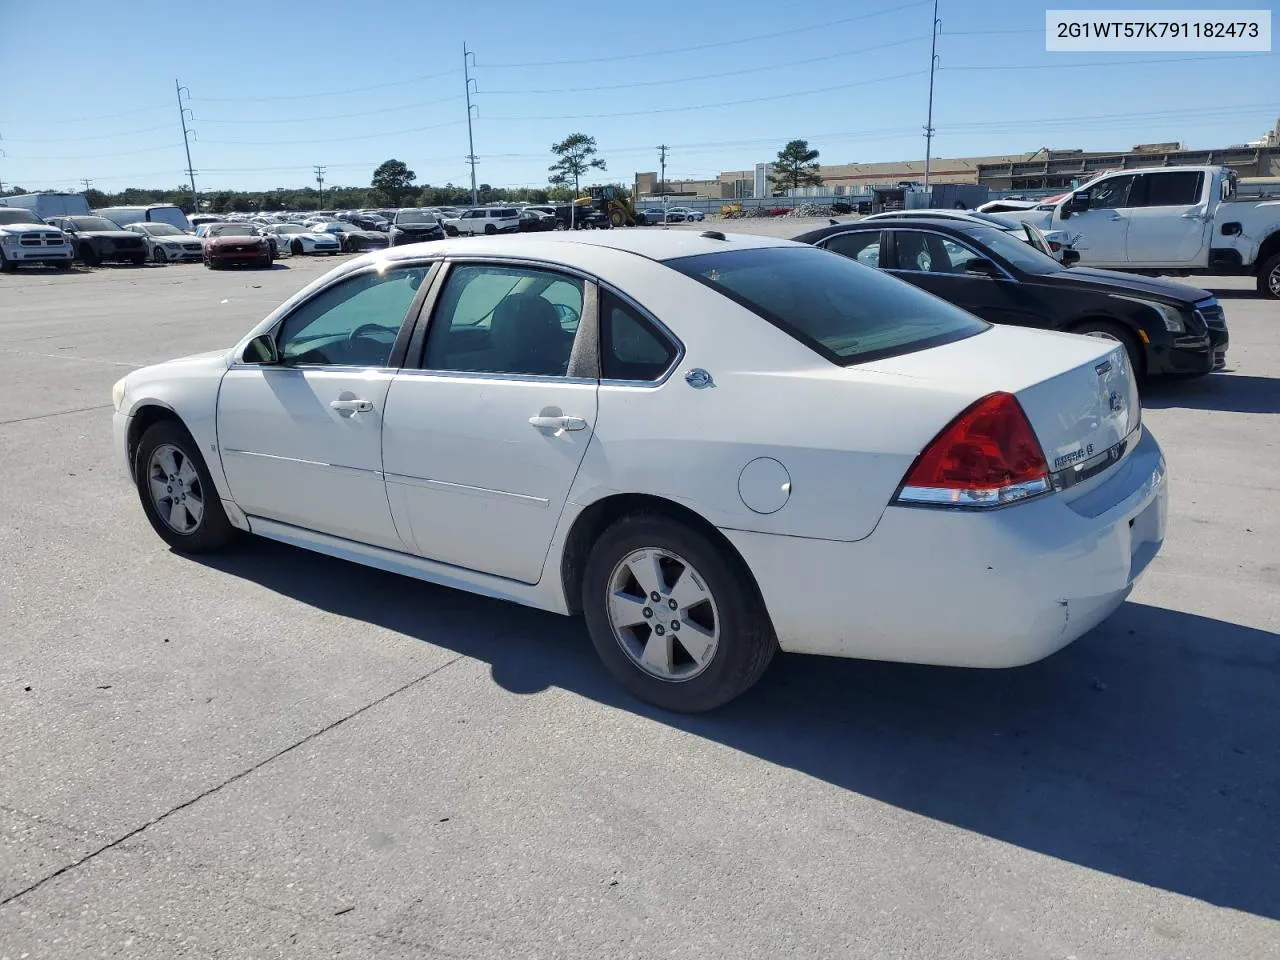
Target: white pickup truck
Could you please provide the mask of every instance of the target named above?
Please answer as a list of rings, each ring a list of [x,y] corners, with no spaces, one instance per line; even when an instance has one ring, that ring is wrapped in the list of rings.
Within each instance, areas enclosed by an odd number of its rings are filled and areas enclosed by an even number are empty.
[[[1001,215],[1025,221],[1045,231],[1065,231],[1085,265],[1125,270],[1183,274],[1256,275],[1259,293],[1280,299],[1280,200],[1238,200],[1235,174],[1229,168],[1210,166],[1180,166],[1111,171],[1079,187],[1048,210],[1007,211]]]

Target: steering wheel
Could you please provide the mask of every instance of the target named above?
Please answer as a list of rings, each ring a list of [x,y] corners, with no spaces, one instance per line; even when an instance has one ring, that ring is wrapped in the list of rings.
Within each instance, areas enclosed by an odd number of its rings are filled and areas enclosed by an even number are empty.
[[[376,323],[365,323],[352,330],[348,337],[349,345],[354,346],[361,338],[380,341],[386,338],[375,334],[386,334],[393,333],[388,328]],[[391,338],[394,343],[394,333]]]

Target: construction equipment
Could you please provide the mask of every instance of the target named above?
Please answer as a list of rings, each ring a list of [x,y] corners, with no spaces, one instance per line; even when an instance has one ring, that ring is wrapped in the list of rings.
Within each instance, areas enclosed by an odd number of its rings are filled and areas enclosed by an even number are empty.
[[[638,215],[630,198],[618,185],[604,185],[588,187],[589,196],[574,201],[575,205],[579,205],[594,210],[603,215],[604,225],[615,227],[634,226],[645,221],[643,215]]]

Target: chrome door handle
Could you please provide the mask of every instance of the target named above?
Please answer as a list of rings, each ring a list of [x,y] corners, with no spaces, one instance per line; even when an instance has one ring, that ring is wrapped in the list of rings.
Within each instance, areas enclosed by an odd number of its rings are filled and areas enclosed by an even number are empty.
[[[336,411],[353,413],[360,412],[371,412],[373,409],[373,402],[361,399],[338,399],[330,402],[330,407]]]
[[[586,419],[570,416],[539,416],[530,417],[528,422],[532,426],[539,429],[552,429],[558,432],[567,431],[580,431],[585,429],[587,425]]]
[[[1124,219],[1122,216],[1114,215],[1108,218],[1111,221],[1120,221]]]

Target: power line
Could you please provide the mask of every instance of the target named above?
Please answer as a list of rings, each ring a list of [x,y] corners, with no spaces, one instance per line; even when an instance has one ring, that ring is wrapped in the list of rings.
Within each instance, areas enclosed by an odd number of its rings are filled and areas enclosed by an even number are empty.
[[[277,140],[228,141],[206,140],[201,142],[207,144],[249,146],[289,145],[294,144],[313,144],[318,143],[333,144],[336,139],[332,136],[309,140],[300,140],[293,138]],[[444,123],[358,136],[345,136],[340,139],[344,142],[377,139],[390,136],[395,136],[461,125],[464,121],[449,121]]]
[[[498,64],[476,64],[481,69],[507,69],[611,62],[680,53],[686,53],[770,39],[832,27],[868,19],[928,4],[933,0],[916,0],[912,2],[831,21],[758,35],[691,46],[594,58],[578,58],[562,60]]]
[[[1015,70],[1020,71],[1046,69],[1089,68],[1122,65],[1133,65],[1176,63],[1181,64],[1193,62],[1241,60],[1277,56],[1277,53],[1254,53],[1235,55],[1217,55],[1201,57],[1156,58],[1156,59],[1095,61],[1078,63],[1059,63],[1012,65],[965,65],[939,68],[948,71],[992,71]]]
[[[357,88],[349,88],[335,91],[265,97],[200,97],[196,102],[226,102],[230,103],[253,102],[293,101],[338,96],[411,84],[456,74],[455,69]]]
[[[85,117],[47,120],[46,123],[59,125],[117,118],[155,112],[166,111],[171,108],[167,105],[156,105],[158,106],[140,108],[123,112]]]
[[[926,70],[916,70],[898,74],[824,87],[782,94],[705,104],[691,105],[680,107],[633,111],[628,111],[628,116],[635,116],[682,112],[767,102],[842,90],[926,74]],[[612,118],[617,116],[613,113],[551,116],[495,117],[489,119],[505,121],[528,120],[570,120]]]
[[[271,124],[316,122],[357,118],[381,114],[406,111],[441,103],[457,101],[463,99],[455,95],[431,100],[421,101],[413,104],[401,105],[373,110],[364,110],[345,114],[310,117],[275,119],[210,119],[203,116],[199,118],[201,123],[226,124]]]
[[[687,83],[746,75],[811,64],[903,45],[920,42],[928,37],[922,36],[914,37],[818,56],[763,66],[724,72],[677,78],[652,80],[621,84],[560,88],[521,90],[486,90],[486,95],[528,95],[573,93],[617,90]]]
[[[69,143],[118,138],[153,132],[160,130],[172,130],[167,123],[160,125],[136,130],[119,132],[107,134],[70,138],[42,138],[20,139],[7,139],[6,142],[19,143]]]

